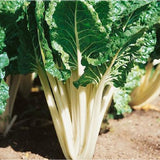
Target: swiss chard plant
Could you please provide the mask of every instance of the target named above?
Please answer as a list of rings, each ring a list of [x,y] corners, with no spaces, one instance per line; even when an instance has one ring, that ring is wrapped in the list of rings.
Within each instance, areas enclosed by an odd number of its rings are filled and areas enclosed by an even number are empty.
[[[144,40],[146,36],[152,33],[159,21],[160,14],[159,9],[159,2],[155,1],[86,1],[22,1],[4,1],[0,2],[0,26],[4,29],[5,37],[5,46],[3,51],[8,54],[9,60],[9,65],[5,68],[6,74],[26,74],[36,72],[39,76],[45,95],[58,138],[64,154],[67,159],[92,159],[102,120],[105,112],[110,106],[115,88],[122,87],[125,85],[127,75],[136,64],[146,64],[150,53],[145,51],[143,47]],[[0,55],[5,55],[2,51]]]
[[[143,38],[142,45],[143,45],[139,51],[144,52],[148,55],[150,55],[146,64],[141,64],[140,62],[137,66],[137,63],[128,75],[127,74],[126,82],[123,87],[117,88],[115,93],[114,94],[113,99],[115,103],[114,106],[117,115],[121,115],[126,112],[131,112],[133,107],[135,109],[140,109],[148,103],[151,103],[156,96],[160,93],[159,86],[159,82],[158,78],[160,74],[159,72],[158,61],[160,55],[159,52],[159,45],[160,47],[159,40],[159,29],[160,25],[158,23],[154,30],[150,30],[150,33],[145,35]],[[153,86],[155,87],[153,90]]]
[[[151,35],[155,37],[155,38],[148,37],[149,43],[147,43],[147,47],[149,45],[151,50],[151,48],[153,48],[148,62],[143,70],[146,72],[143,74],[142,75],[140,82],[139,80],[140,84],[131,92],[131,99],[130,104],[133,108],[137,109],[141,109],[146,107],[155,99],[160,93],[160,83],[159,79],[160,75],[160,38],[160,25],[157,24],[156,29],[154,34]],[[156,109],[154,110],[160,111],[160,108],[150,105],[151,109]]]
[[[3,52],[3,48],[5,47],[4,38],[5,40],[5,33],[3,29],[1,27],[0,30],[0,54],[1,52],[0,57],[0,90],[2,94],[0,94],[0,113],[1,115],[3,111],[4,112],[6,104],[6,100],[7,100],[9,96],[7,95],[9,95],[8,92],[9,89],[7,85],[4,80],[5,76],[5,71],[4,69],[7,65],[8,67],[9,61],[9,60],[6,52]]]

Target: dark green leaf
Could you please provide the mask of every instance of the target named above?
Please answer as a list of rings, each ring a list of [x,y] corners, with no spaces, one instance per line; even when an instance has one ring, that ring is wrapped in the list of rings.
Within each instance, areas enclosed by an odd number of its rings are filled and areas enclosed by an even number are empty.
[[[5,76],[5,67],[7,67],[9,63],[9,60],[7,54],[3,51],[5,46],[4,39],[5,41],[5,33],[3,28],[0,28],[0,114],[2,114],[4,112],[5,108],[7,102],[6,102],[9,97],[9,88],[7,84],[6,84],[4,80]]]
[[[48,72],[55,77],[62,81],[63,79],[63,81],[69,78],[70,76],[70,71],[66,69],[62,66],[59,67],[54,61],[54,57],[52,56],[58,56],[56,51],[53,51],[50,47],[48,42],[45,36],[45,29],[44,31],[45,25],[45,21],[44,17],[45,5],[43,1],[38,1],[36,4],[36,9],[35,7],[36,12],[36,16],[38,32],[38,40],[40,45],[41,55],[42,55],[45,66],[46,71]]]
[[[3,81],[5,80],[1,80],[0,83],[0,94],[1,92],[0,97],[0,115],[5,111],[5,107],[7,103],[8,102],[6,102],[9,97],[9,89],[8,85]]]

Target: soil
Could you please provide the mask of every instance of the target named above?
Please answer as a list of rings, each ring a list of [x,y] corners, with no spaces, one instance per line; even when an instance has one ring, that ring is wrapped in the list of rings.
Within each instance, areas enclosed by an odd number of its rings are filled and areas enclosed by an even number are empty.
[[[16,122],[13,126],[9,133],[5,139],[1,134],[0,139],[0,160],[11,159],[23,159],[27,160],[34,159],[64,159],[64,157],[58,142],[54,128],[51,122],[51,120],[46,104],[45,100],[42,93],[37,96],[37,93],[33,93],[28,100],[21,98],[23,97],[18,96],[15,105],[14,114],[18,114],[18,118]],[[93,159],[97,159],[128,160],[132,159],[141,160],[160,160],[160,114],[159,112],[148,110],[150,111],[134,111],[130,114],[125,115],[125,117],[119,120],[111,119],[109,121],[109,132],[99,135]],[[156,101],[156,105],[159,105],[160,99],[159,97]]]

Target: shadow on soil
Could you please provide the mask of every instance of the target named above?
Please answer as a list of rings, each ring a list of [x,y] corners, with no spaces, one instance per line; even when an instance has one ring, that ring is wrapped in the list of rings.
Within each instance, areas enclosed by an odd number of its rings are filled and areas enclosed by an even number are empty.
[[[5,147],[10,146],[16,151],[24,152],[29,151],[33,153],[37,154],[45,158],[52,159],[64,159],[64,155],[63,154],[60,146],[53,126],[51,122],[51,119],[50,114],[48,110],[46,102],[44,98],[43,92],[39,92],[41,93],[31,94],[28,100],[27,100],[21,97],[22,96],[17,96],[17,98],[15,104],[13,116],[14,114],[18,115],[18,118],[8,135],[4,139],[1,134],[0,137],[0,147]]]

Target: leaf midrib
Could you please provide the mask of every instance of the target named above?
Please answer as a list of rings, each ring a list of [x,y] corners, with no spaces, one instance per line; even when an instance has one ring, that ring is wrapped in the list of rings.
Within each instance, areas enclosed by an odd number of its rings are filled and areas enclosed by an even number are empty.
[[[77,0],[75,6],[74,21],[74,23],[75,27],[74,25],[75,38],[76,42],[77,56],[77,64],[78,78],[83,74],[84,70],[84,65],[83,67],[81,63],[82,57],[82,53],[81,55],[80,48],[79,39],[77,27],[77,2],[78,4]]]

